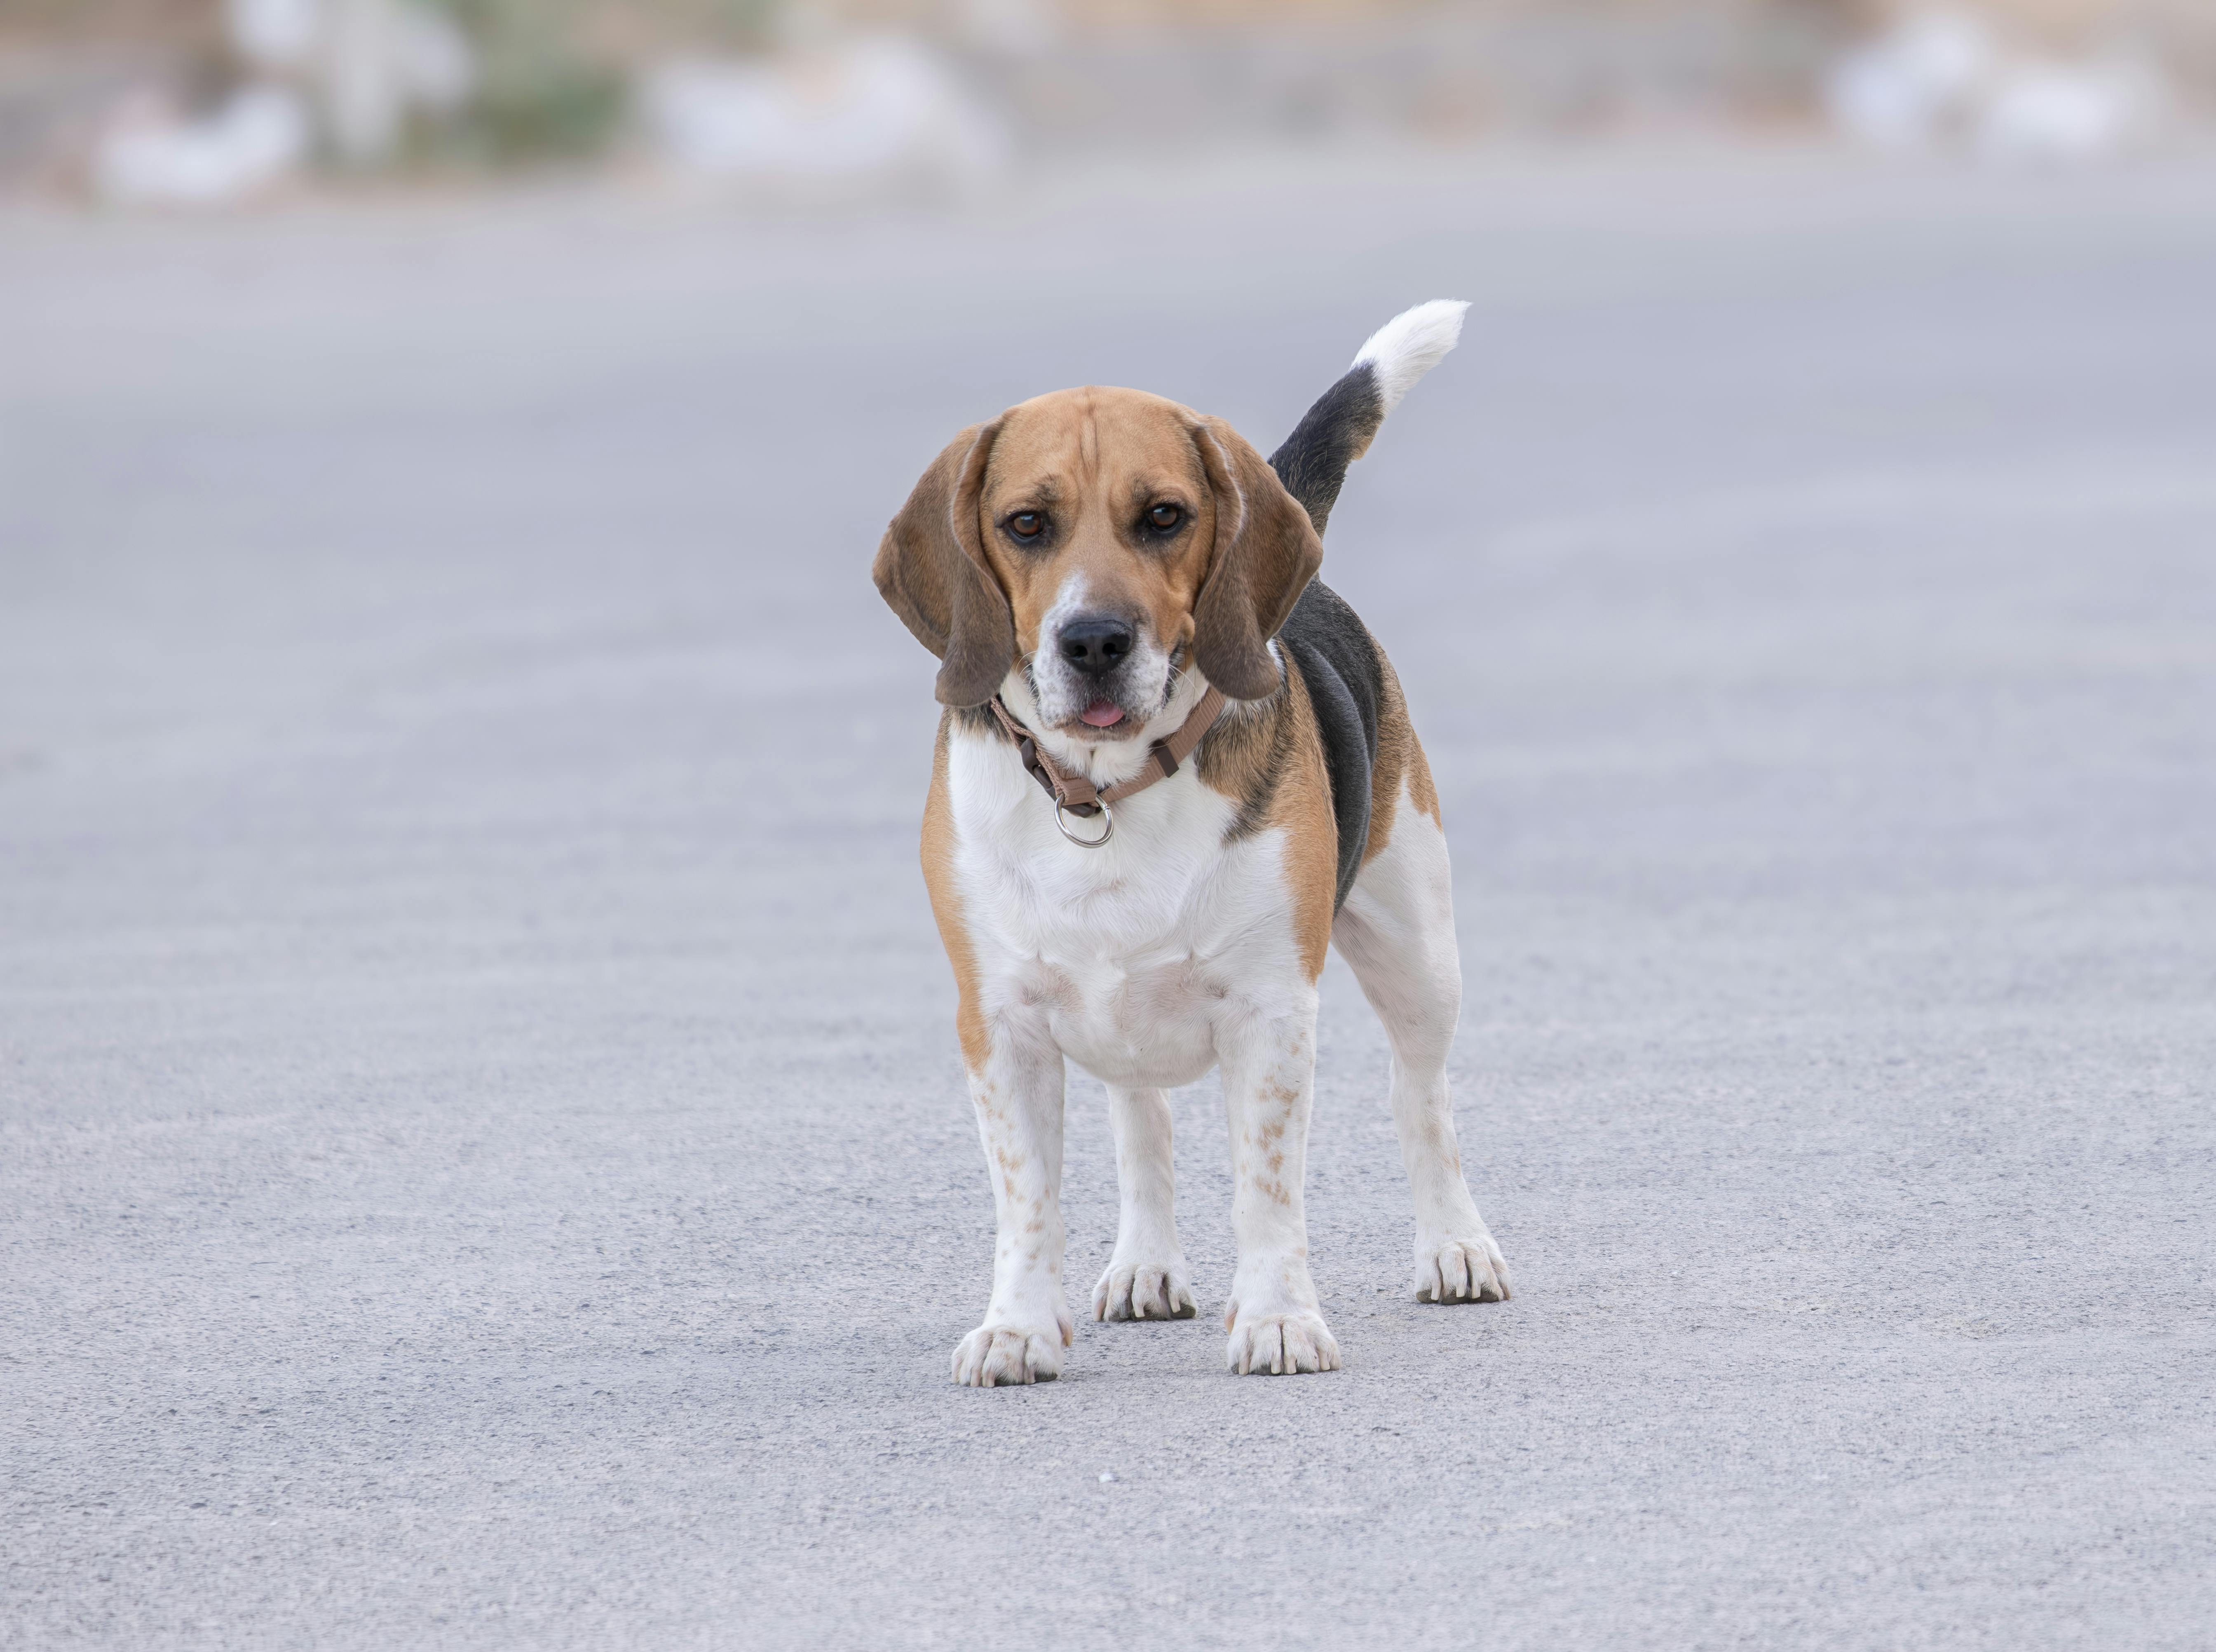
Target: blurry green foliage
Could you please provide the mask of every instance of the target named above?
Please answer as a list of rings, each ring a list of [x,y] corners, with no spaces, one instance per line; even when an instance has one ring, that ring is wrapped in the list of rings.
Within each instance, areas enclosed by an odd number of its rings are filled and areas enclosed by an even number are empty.
[[[477,92],[459,116],[426,126],[416,133],[413,147],[422,159],[504,163],[585,157],[604,149],[619,130],[626,109],[628,72],[640,65],[679,51],[758,50],[770,42],[780,0],[425,0],[452,18],[477,51],[479,72]]]
[[[432,157],[506,163],[590,155],[604,147],[621,122],[626,93],[622,70],[588,52],[582,28],[588,9],[578,0],[429,0],[452,18],[477,51],[479,81],[473,98],[460,114],[417,134],[416,147]]]

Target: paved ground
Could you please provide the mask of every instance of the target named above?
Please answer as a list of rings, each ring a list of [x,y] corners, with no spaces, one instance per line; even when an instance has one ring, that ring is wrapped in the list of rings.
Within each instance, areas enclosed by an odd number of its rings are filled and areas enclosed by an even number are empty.
[[[681,1647],[2205,1648],[2216,1630],[2216,167],[2182,163],[2098,178],[1873,171],[1825,159],[1585,157],[1065,182],[1027,205],[852,225],[611,198],[312,209],[230,225],[9,219],[0,237],[0,1618],[11,1647]],[[912,842],[927,765],[929,668],[866,583],[877,529],[951,429],[1031,391],[1087,379],[1146,385],[1229,416],[1266,446],[1387,314],[1446,293],[1475,299],[1464,347],[1397,414],[1333,517],[1327,570],[1394,650],[1439,778],[1456,848],[1469,994],[1455,1076],[1477,1192],[1517,1271],[1511,1304],[1437,1310],[1407,1298],[1407,1220],[1375,1027],[1339,965],[1328,978],[1311,1187],[1318,1279],[1348,1368],[1322,1378],[1230,1379],[1211,1321],[1230,1270],[1220,1118],[1208,1086],[1178,1098],[1185,1224],[1204,1302],[1197,1323],[1082,1330],[1065,1381],[1029,1391],[957,1391],[945,1365],[985,1298],[990,1215]],[[1097,1086],[1072,1085],[1072,1275],[1087,1282],[1110,1242],[1112,1169]]]

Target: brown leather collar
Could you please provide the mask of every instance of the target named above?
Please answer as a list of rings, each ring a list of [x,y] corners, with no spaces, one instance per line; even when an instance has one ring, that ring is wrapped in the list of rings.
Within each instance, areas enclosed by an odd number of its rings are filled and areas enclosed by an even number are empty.
[[[1028,730],[1013,716],[997,694],[989,702],[991,712],[1017,743],[1025,766],[1057,805],[1057,822],[1062,812],[1086,818],[1174,774],[1192,753],[1228,703],[1222,691],[1210,686],[1184,724],[1167,737],[1153,742],[1148,762],[1135,777],[1103,790],[1083,775],[1066,771],[1040,748]]]

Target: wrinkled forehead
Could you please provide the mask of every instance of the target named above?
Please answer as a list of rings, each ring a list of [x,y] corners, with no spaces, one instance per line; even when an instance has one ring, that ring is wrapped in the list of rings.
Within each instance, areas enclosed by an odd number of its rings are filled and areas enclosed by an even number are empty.
[[[1205,476],[1191,431],[1198,419],[1191,410],[1165,398],[1134,390],[1094,386],[1043,395],[1011,410],[994,443],[984,482],[988,497],[1000,501],[1019,491],[1038,490],[1050,496],[1033,502],[1125,495],[1179,487],[1197,493],[1205,486]]]

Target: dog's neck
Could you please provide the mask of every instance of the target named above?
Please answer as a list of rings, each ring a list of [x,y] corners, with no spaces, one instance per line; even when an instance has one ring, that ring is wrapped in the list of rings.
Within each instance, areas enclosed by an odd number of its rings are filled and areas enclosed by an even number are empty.
[[[1044,751],[1066,771],[1080,774],[1102,790],[1134,778],[1147,762],[1154,744],[1181,728],[1208,690],[1208,682],[1197,669],[1189,669],[1179,675],[1164,706],[1133,734],[1114,741],[1080,740],[1060,730],[1042,726],[1035,698],[1020,669],[1012,669],[1000,689],[1001,701]]]

